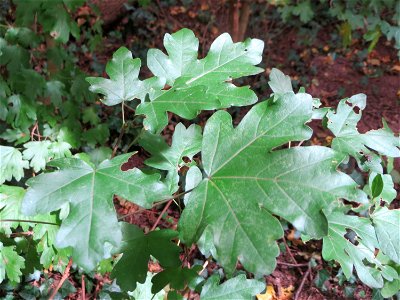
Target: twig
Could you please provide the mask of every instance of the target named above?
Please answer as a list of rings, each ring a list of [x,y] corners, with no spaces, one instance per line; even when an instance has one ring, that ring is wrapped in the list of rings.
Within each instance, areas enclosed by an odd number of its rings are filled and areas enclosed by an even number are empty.
[[[82,291],[81,289],[82,300],[85,300],[86,299],[85,290],[85,283],[84,279],[85,277],[83,274],[81,277],[81,285]]]
[[[123,124],[121,128],[120,133],[116,142],[113,148],[113,149],[112,153],[111,158],[115,157],[116,152],[123,136],[125,132],[126,126],[127,128],[127,123],[123,122]]]
[[[305,275],[304,275],[300,285],[295,294],[294,300],[298,300],[299,297],[304,285],[307,278],[311,271],[311,266],[309,263],[309,267]]]
[[[140,132],[127,147],[125,152],[129,151],[129,150],[141,137],[144,132],[144,130],[141,130]]]
[[[297,265],[298,263],[294,257],[286,241],[285,237],[283,237],[283,242],[284,240],[285,247],[289,255],[294,263],[295,264]],[[297,268],[300,274],[303,275],[303,273],[301,269],[299,268]]]
[[[0,222],[17,222],[24,223],[22,222],[28,223],[43,224],[54,225],[58,226],[60,224],[49,222],[41,221],[27,220],[11,219],[0,219]]]
[[[163,215],[167,210],[172,203],[173,201],[173,199],[172,199],[168,201],[163,210],[159,216],[156,221],[153,225],[150,231],[156,230],[155,229],[160,221]]]
[[[170,198],[159,201],[153,204],[151,208],[152,208],[156,206],[172,200],[181,197],[181,196],[191,192],[194,189],[190,189],[188,190],[180,193],[175,195],[176,196],[170,197]],[[142,208],[138,210],[131,213],[129,213],[125,215],[118,217],[118,220],[121,220],[128,216],[136,214],[141,212],[147,210],[146,208]]]
[[[27,232],[18,232],[12,233],[11,232],[10,237],[25,236],[29,236],[33,235],[33,231],[29,231]]]
[[[54,290],[49,298],[49,300],[53,300],[56,295],[58,291],[62,286],[66,279],[68,278],[71,266],[72,266],[72,258],[70,258],[70,259],[62,277],[57,286],[55,290]]]
[[[309,263],[300,263],[294,264],[282,262],[279,262],[278,260],[277,264],[279,265],[283,265],[293,267],[304,267],[309,265]]]

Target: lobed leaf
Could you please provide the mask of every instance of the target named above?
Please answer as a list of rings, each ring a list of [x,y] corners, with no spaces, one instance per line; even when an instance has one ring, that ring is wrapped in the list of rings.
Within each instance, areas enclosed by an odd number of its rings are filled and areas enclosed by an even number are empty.
[[[197,242],[206,228],[211,230],[219,261],[229,273],[233,272],[238,258],[246,269],[257,274],[270,274],[274,269],[279,251],[275,241],[284,234],[279,222],[272,214],[277,215],[289,221],[300,231],[317,238],[327,234],[327,220],[322,210],[338,198],[345,198],[351,201],[363,200],[366,196],[356,189],[356,183],[348,176],[335,170],[344,157],[328,148],[315,146],[278,150],[274,149],[290,141],[309,139],[312,130],[303,124],[310,120],[312,113],[312,100],[310,95],[303,93],[296,94],[286,93],[275,102],[271,100],[258,104],[252,108],[237,127],[233,129],[230,115],[222,111],[215,113],[208,121],[204,131],[202,149],[202,159],[206,177],[191,193],[180,220],[179,227],[181,239],[188,243]]]
[[[119,286],[125,291],[132,291],[136,289],[137,282],[144,284],[147,278],[148,262],[151,256],[155,257],[163,267],[176,267],[180,265],[180,261],[179,256],[180,248],[170,240],[177,237],[178,233],[172,230],[164,230],[154,231],[146,234],[137,226],[126,223],[122,223],[122,230],[123,238],[119,249],[123,254],[115,266],[112,272],[111,277],[116,279]]]
[[[162,170],[168,171],[166,182],[170,189],[170,193],[174,193],[178,189],[179,177],[178,172],[181,166],[185,164],[183,157],[190,159],[201,150],[201,140],[202,142],[201,128],[197,125],[193,124],[186,129],[182,122],[176,125],[172,139],[172,143],[170,148],[160,136],[146,132],[139,141],[139,144],[153,156],[144,162],[149,166]]]
[[[139,58],[133,59],[132,54],[127,48],[121,47],[115,52],[111,61],[107,63],[106,71],[110,78],[111,79],[107,79],[95,77],[89,77],[85,79],[91,84],[89,90],[93,92],[102,94],[106,97],[102,101],[107,105],[115,105],[125,101],[130,101],[136,98],[143,99],[148,92],[152,85],[158,86],[160,88],[162,87],[163,83],[156,78],[146,81],[142,81],[138,79],[141,64],[141,60]]]
[[[29,162],[23,159],[21,152],[17,149],[13,147],[3,146],[0,145],[0,162],[1,160],[0,169],[0,185],[6,181],[10,181],[14,177],[18,182],[24,175],[24,169],[29,169]]]
[[[15,250],[15,246],[5,246],[0,241],[0,283],[6,278],[5,275],[7,275],[7,278],[12,282],[19,283],[21,279],[22,272],[21,271],[25,266],[25,259],[19,255]]]
[[[52,161],[47,165],[59,168],[59,170],[49,173],[42,174],[33,178],[28,181],[29,188],[25,196],[22,206],[22,213],[26,215],[33,215],[55,211],[61,208],[65,205],[69,205],[69,215],[63,220],[57,235],[55,245],[60,248],[72,247],[73,261],[86,270],[92,270],[96,265],[107,253],[108,244],[117,247],[121,241],[121,230],[118,224],[113,203],[113,195],[117,194],[126,199],[147,208],[156,200],[165,199],[169,195],[167,187],[159,181],[159,174],[147,175],[137,169],[122,171],[120,167],[132,154],[125,154],[110,160],[103,161],[99,166],[95,167],[78,158],[65,158]]]
[[[371,287],[378,288],[382,288],[384,282],[383,277],[391,280],[398,277],[395,270],[389,266],[381,263],[375,256],[375,248],[379,248],[377,237],[373,226],[370,219],[354,216],[347,215],[342,212],[334,211],[328,215],[329,228],[327,236],[323,238],[323,244],[322,255],[325,260],[335,260],[339,262],[346,277],[350,278],[354,267],[357,272],[357,274],[361,281]],[[347,233],[346,229],[351,230],[352,234]]]
[[[376,231],[376,235],[379,242],[379,247],[383,252],[385,254],[396,263],[400,265],[400,209],[389,209],[385,207],[380,207],[371,215],[372,221]]]
[[[167,90],[152,91],[149,95],[150,101],[139,104],[136,113],[146,115],[144,122],[145,128],[153,132],[160,132],[166,126],[168,121],[166,111],[172,112],[186,119],[192,119],[202,110],[209,110],[234,106],[243,106],[257,102],[257,96],[247,87],[238,87],[230,82],[234,79],[259,73],[263,70],[254,66],[261,62],[263,47],[263,41],[255,39],[249,39],[241,43],[234,43],[227,32],[218,37],[212,44],[209,52],[205,58],[197,60],[198,41],[193,32],[187,29],[183,29],[171,35],[166,35],[164,42],[169,56],[164,55],[160,50],[149,50],[148,57],[149,67],[155,74],[164,78],[171,87]]]
[[[356,158],[359,166],[363,170],[371,170],[378,173],[382,173],[381,159],[373,152],[370,149],[374,150],[380,154],[390,157],[400,157],[400,139],[396,137],[387,125],[383,120],[384,127],[377,130],[371,130],[364,134],[359,133],[356,126],[361,117],[362,111],[366,105],[366,96],[363,94],[358,94],[350,98],[341,100],[335,113],[331,111],[327,113],[328,123],[327,127],[332,131],[335,136],[332,142],[332,148],[343,153],[350,155]],[[358,113],[356,109],[360,110]]]
[[[245,275],[241,274],[224,282],[222,285],[218,285],[220,280],[218,275],[214,275],[209,278],[206,282],[202,289],[200,297],[203,300],[212,300],[235,299],[250,299],[256,295],[262,292],[265,288],[265,284],[260,281],[252,279],[246,279]]]

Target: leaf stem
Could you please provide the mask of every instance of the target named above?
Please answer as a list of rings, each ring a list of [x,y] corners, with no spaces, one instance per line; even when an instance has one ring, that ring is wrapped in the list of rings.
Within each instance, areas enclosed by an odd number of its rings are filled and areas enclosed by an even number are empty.
[[[55,223],[42,221],[28,220],[11,219],[0,219],[0,222],[17,222],[24,223],[22,222],[29,223],[41,224],[54,225],[59,226],[59,224]]]
[[[123,100],[122,102],[121,108],[122,110],[122,121],[124,126],[125,124],[125,112],[124,107],[125,105],[123,104],[125,104]]]

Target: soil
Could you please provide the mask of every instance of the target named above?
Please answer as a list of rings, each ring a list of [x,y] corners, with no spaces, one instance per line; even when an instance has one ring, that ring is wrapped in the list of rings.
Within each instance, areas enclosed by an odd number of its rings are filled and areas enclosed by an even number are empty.
[[[308,46],[299,44],[299,30],[295,28],[288,28],[273,20],[264,20],[249,23],[246,36],[262,38],[266,44],[264,65],[266,73],[255,77],[248,83],[254,86],[266,98],[271,92],[261,77],[265,75],[274,67],[278,67],[315,97],[319,97],[324,105],[335,107],[340,99],[362,92],[367,95],[367,107],[364,112],[362,120],[359,125],[359,130],[363,132],[382,127],[381,117],[384,117],[393,131],[400,132],[400,111],[399,107],[400,95],[400,67],[395,50],[391,44],[381,39],[376,48],[369,54],[365,54],[365,45],[356,40],[350,49],[334,48],[330,37],[325,33],[333,30],[322,28]],[[226,30],[230,31],[229,8],[214,1],[203,1],[197,0],[189,8],[179,5],[168,7],[153,4],[147,10],[157,18],[142,24],[137,24],[129,18],[131,12],[112,17],[112,21],[107,20],[107,31],[103,46],[96,55],[99,62],[105,64],[116,49],[123,45],[133,50],[138,45],[144,48],[155,47],[163,49],[162,38],[164,33],[175,31],[183,27],[191,28],[199,36],[202,53],[219,34]],[[274,297],[261,299],[292,299],[305,279],[298,300],[341,299],[348,299],[345,295],[345,287],[351,284],[340,285],[336,276],[339,268],[321,260],[321,244],[317,242],[304,244],[297,238],[293,238],[293,228],[285,231],[285,239],[278,242],[285,249],[278,258],[277,269],[270,275],[265,277],[266,283],[273,288]],[[132,203],[116,198],[114,202],[119,216],[130,215],[123,219],[148,231],[156,222],[163,205],[149,210],[142,210]],[[157,226],[163,228],[176,228],[179,217],[179,210],[176,205],[171,205],[166,214],[171,218],[168,222],[164,217]],[[351,285],[354,290],[353,299],[372,299],[372,290],[359,283]],[[314,121],[312,125],[315,132],[313,143],[326,144],[330,134]],[[131,158],[124,168],[142,167],[147,153],[140,153]],[[330,275],[322,288],[316,286],[315,281],[319,270],[328,270]],[[190,264],[195,259],[206,260],[197,249],[191,249]],[[307,263],[312,257],[317,265],[308,271],[308,266],[292,266]],[[123,33],[124,41],[116,43],[112,31]],[[236,124],[248,109],[243,109],[237,112]],[[199,124],[204,123],[210,113],[201,113]],[[206,268],[210,274],[217,266],[211,262]],[[207,21],[199,22],[199,14],[210,16]],[[163,132],[170,136],[173,130],[172,126]],[[198,299],[198,295],[191,293],[188,299]],[[180,122],[179,118],[171,116],[171,121]],[[140,30],[128,26],[141,26]],[[69,299],[79,299],[78,294]],[[260,27],[268,29],[263,31]]]

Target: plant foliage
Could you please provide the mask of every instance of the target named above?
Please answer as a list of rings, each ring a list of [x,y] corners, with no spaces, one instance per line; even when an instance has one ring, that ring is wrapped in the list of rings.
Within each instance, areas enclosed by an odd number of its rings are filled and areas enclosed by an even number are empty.
[[[135,295],[156,294],[168,286],[168,297],[180,298],[188,290],[197,291],[202,299],[248,299],[265,290],[264,282],[237,274],[237,263],[258,277],[274,272],[279,249],[277,241],[283,237],[282,222],[287,222],[302,234],[303,240],[316,239],[323,241],[323,259],[337,261],[348,280],[355,270],[360,280],[372,288],[381,288],[383,295],[395,294],[400,271],[399,210],[390,205],[396,195],[385,160],[400,156],[399,139],[383,121],[384,127],[361,134],[356,127],[366,103],[366,95],[360,94],[341,100],[337,109],[320,108],[317,100],[302,89],[296,93],[288,76],[276,69],[271,70],[269,85],[274,93],[267,99],[261,99],[247,86],[241,86],[236,79],[263,72],[257,65],[262,60],[263,42],[254,38],[236,44],[226,32],[214,41],[205,57],[198,58],[199,42],[191,30],[184,29],[164,37],[165,53],[157,49],[148,50],[147,66],[153,75],[147,78],[139,78],[141,63],[125,46],[118,49],[106,67],[107,78],[87,77],[75,66],[66,48],[50,48],[47,58],[56,62],[55,70],[33,71],[29,57],[34,43],[52,38],[51,42],[61,43],[79,35],[79,29],[66,11],[79,7],[74,1],[35,1],[25,5],[15,0],[20,27],[3,29],[0,41],[0,65],[7,70],[0,86],[0,117],[5,131],[0,136],[5,142],[0,148],[0,215],[2,226],[0,281],[7,279],[15,284],[36,269],[51,267],[61,272],[69,260],[88,275],[91,271],[109,272],[116,281],[101,294]],[[127,216],[117,216],[114,205],[120,199],[130,201],[145,210],[175,200],[181,212],[177,229],[148,230],[120,221]],[[228,279],[221,283],[218,275],[206,276],[202,265],[190,265],[187,250],[195,243],[208,259],[223,267]],[[331,147],[311,145],[312,130],[307,124],[313,119],[319,119],[335,135]],[[101,119],[95,94],[86,93],[87,89],[101,95],[104,104],[122,112],[122,122]],[[370,179],[362,188],[345,171],[345,162],[355,158],[360,168]],[[226,108],[255,104],[236,126]],[[172,143],[168,143],[160,134],[169,124],[168,113],[177,115],[183,121],[173,127]],[[128,153],[131,146],[140,147],[150,155],[141,171],[134,163],[135,153]],[[120,136],[113,151],[105,146],[110,128],[120,128]],[[135,136],[129,147],[116,149],[125,132]],[[47,38],[29,29],[34,13]],[[214,111],[205,123],[196,124],[196,116],[204,110]],[[148,274],[148,262],[157,261],[163,270],[155,275]],[[28,233],[23,246],[13,237],[23,231]],[[135,111],[135,118],[125,120],[125,106]],[[310,13],[299,10],[300,19],[308,19]],[[11,185],[22,179],[27,189]],[[53,11],[61,11],[58,18],[46,18],[55,15]],[[184,206],[180,198],[184,194]]]

